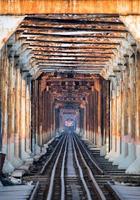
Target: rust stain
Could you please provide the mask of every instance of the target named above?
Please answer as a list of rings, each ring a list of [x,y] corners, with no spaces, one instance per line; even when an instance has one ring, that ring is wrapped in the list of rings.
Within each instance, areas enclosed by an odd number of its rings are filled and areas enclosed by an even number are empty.
[[[7,0],[1,0],[0,3],[0,13],[3,14],[35,14],[62,13],[75,13],[79,14],[84,13],[101,13],[120,14],[124,15],[131,14],[140,14],[140,2],[137,0],[108,0],[64,0],[66,1],[58,0],[11,0],[13,1]]]

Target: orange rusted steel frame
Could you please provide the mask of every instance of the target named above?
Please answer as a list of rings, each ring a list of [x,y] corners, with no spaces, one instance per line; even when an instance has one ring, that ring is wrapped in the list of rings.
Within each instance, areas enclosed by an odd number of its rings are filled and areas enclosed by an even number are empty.
[[[16,15],[23,14],[36,14],[57,13],[76,13],[80,14],[85,13],[98,13],[96,14],[103,13],[118,14],[118,13],[123,15],[132,14],[140,14],[140,2],[137,0],[108,0],[104,0],[100,1],[96,0],[76,0],[68,1],[70,0],[65,1],[59,0],[33,0],[35,1],[29,0],[12,0],[14,1],[6,0],[1,0],[0,3],[0,13],[3,14],[14,14],[12,15],[18,14]]]

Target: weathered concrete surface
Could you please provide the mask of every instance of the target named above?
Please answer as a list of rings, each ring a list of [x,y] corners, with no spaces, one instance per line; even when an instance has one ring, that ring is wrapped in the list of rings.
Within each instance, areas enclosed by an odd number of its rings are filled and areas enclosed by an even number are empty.
[[[3,45],[7,42],[9,38],[16,30],[16,29],[24,18],[24,16],[0,16],[0,49],[1,49]],[[1,5],[0,7],[1,9]]]
[[[114,164],[118,164],[120,169],[126,169],[126,173],[140,173],[139,168],[139,156],[140,132],[139,124],[140,120],[140,99],[138,90],[140,81],[139,80],[140,72],[139,68],[140,58],[138,50],[138,45],[133,45],[129,39],[131,45],[127,44],[121,53],[121,58],[118,60],[119,62],[117,67],[117,62],[112,64],[116,67],[112,71],[110,65],[109,69],[111,73],[109,77],[111,85],[110,86],[110,92],[111,96],[110,100],[111,110],[110,108],[111,120],[111,150],[106,157],[110,160],[114,162]],[[133,31],[132,26],[128,27]],[[123,56],[125,60],[125,62],[123,61]],[[138,32],[138,29],[134,31]],[[138,41],[136,39],[136,44]]]
[[[103,1],[95,0],[67,0],[65,1],[59,0],[11,0],[13,1],[7,0],[1,0],[0,3],[0,13],[3,14],[14,14],[12,15],[19,14],[37,14],[58,13],[75,13],[79,14],[84,13],[97,13],[120,14],[124,15],[129,14],[140,14],[140,2],[137,0],[101,0]]]
[[[133,36],[139,44],[140,42],[140,16],[138,15],[131,15],[127,16],[120,16],[121,21],[122,21]]]

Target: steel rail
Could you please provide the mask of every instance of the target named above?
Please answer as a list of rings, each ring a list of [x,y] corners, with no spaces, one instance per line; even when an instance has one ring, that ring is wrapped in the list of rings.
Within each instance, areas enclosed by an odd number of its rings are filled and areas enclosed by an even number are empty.
[[[34,200],[36,196],[40,186],[40,185],[38,180],[35,186],[29,199],[30,200]]]
[[[95,167],[102,176],[104,173],[104,172],[97,164],[92,158],[88,151],[87,151],[85,147],[81,141],[78,137],[78,135],[77,137],[75,133],[75,136],[79,142],[87,156],[90,161]]]
[[[52,200],[53,193],[54,183],[56,169],[59,161],[60,156],[62,152],[64,145],[66,141],[67,136],[66,135],[63,141],[62,145],[59,152],[54,165],[52,170],[50,182],[49,187],[48,194],[46,200]]]
[[[64,136],[62,136],[61,140],[60,140],[51,154],[51,155],[44,165],[40,172],[41,176],[43,174],[47,166],[51,161],[59,146],[63,140],[64,138]]]
[[[65,200],[65,178],[64,180],[65,172],[65,167],[66,157],[68,145],[68,141],[67,139],[64,152],[62,164],[61,175],[61,200]]]
[[[82,153],[78,144],[76,140],[77,137],[73,135],[73,139],[76,145],[81,158],[85,166],[86,167],[89,174],[90,178],[91,179],[96,191],[97,195],[100,200],[106,200],[106,198],[103,193],[94,177],[91,170],[82,154]]]
[[[87,195],[88,200],[92,200],[92,198],[89,190],[85,180],[84,177],[82,169],[79,163],[76,151],[74,144],[74,142],[72,139],[72,145],[73,147],[75,160],[79,171],[80,178],[82,182]]]

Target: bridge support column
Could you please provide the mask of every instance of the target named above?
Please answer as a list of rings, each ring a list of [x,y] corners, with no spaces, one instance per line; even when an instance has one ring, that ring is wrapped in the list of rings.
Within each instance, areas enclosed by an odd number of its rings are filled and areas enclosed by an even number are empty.
[[[30,158],[30,156],[29,152],[26,151],[26,130],[27,132],[26,127],[26,105],[27,107],[26,102],[27,88],[26,84],[27,84],[26,80],[26,76],[23,72],[21,75],[21,114],[20,118],[21,122],[20,120],[21,130],[20,128],[21,134],[20,140],[21,148],[21,159],[24,161],[29,158]]]
[[[30,142],[31,136],[31,82],[30,77],[31,76],[27,75],[26,80],[26,92],[25,97],[26,95],[25,104],[25,141],[26,139],[25,143],[26,141],[25,148],[26,151],[30,156],[31,152],[31,140]]]
[[[2,72],[1,76],[2,80],[2,88],[1,92],[2,106],[2,135],[3,133],[2,142],[2,152],[6,154],[6,160],[4,164],[4,170],[3,172],[9,173],[14,170],[14,167],[8,159],[12,158],[10,156],[10,143],[9,122],[9,110],[8,101],[10,104],[9,91],[9,83],[11,79],[9,79],[9,76],[11,76],[11,73],[8,72],[10,63],[9,65],[8,52],[8,48],[6,44],[1,50],[2,58]]]
[[[23,163],[22,162],[20,155],[21,153],[20,138],[20,120],[21,104],[21,98],[20,93],[21,95],[21,86],[20,81],[21,83],[21,75],[19,66],[17,64],[16,69],[16,80],[15,97],[15,131],[14,135],[15,139],[15,160],[14,165],[18,167],[19,166]]]
[[[106,158],[108,158],[112,161],[115,155],[116,147],[116,133],[115,135],[116,131],[116,91],[113,85],[110,86],[113,87],[111,91],[111,101],[110,99],[111,103],[111,136],[110,141],[111,145],[110,143],[111,148],[110,152],[107,154]]]
[[[134,138],[132,142],[133,142],[134,148],[134,152],[132,156],[131,155],[131,160],[133,157],[133,162],[129,166],[126,171],[126,173],[132,173],[136,174],[136,173],[140,174],[140,105],[140,92],[139,94],[140,88],[140,68],[139,70],[140,62],[140,55],[138,51],[137,56],[137,62],[133,69],[134,70],[132,74],[134,75],[133,83],[132,87],[134,92],[133,94],[134,99],[132,100],[135,100],[133,108],[135,110],[131,112],[134,114],[132,115],[133,119],[132,121],[134,129],[134,133],[132,130],[132,137]]]

